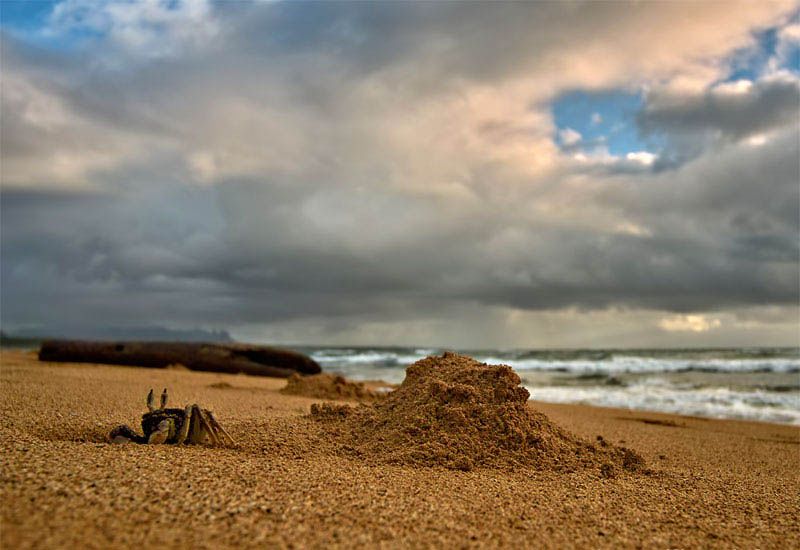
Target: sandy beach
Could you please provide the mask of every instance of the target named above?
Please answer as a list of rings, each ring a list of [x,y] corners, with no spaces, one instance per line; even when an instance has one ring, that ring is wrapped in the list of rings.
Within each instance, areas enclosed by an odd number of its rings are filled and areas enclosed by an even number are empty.
[[[529,403],[557,425],[587,441],[603,440],[638,452],[648,469],[605,478],[593,470],[561,471],[480,467],[467,471],[402,464],[379,464],[340,452],[322,424],[308,414],[318,399],[280,393],[287,380],[234,375],[75,364],[40,363],[33,352],[3,349],[0,369],[2,538],[3,548],[116,547],[180,548],[369,546],[388,547],[730,547],[797,548],[800,542],[800,430],[792,426],[751,422],[725,421],[592,407]],[[113,445],[105,441],[110,429],[124,422],[138,431],[147,391],[169,387],[173,407],[195,402],[211,410],[237,441],[236,447]]]

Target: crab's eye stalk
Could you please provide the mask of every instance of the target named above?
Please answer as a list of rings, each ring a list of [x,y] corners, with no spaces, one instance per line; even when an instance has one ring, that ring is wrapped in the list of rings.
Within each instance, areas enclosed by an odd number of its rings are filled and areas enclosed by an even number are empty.
[[[149,411],[151,412],[155,410],[155,399],[153,389],[150,389],[150,392],[148,393],[147,400],[147,406]]]
[[[165,387],[161,395],[161,399],[160,403],[162,409],[166,408],[168,397],[167,389]]]

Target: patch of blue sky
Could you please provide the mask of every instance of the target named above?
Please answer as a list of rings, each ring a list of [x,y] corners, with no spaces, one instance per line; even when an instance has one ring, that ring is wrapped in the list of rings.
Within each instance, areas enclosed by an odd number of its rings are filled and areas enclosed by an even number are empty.
[[[784,68],[794,73],[800,73],[800,44],[795,43],[788,46],[788,50],[784,52]],[[800,24],[800,8],[794,12],[794,13],[790,21],[795,24]]]
[[[786,57],[786,68],[791,71],[795,73],[800,73],[800,47],[796,46],[792,46]]]
[[[777,60],[779,64],[771,68],[786,70],[796,73],[800,73],[800,47],[796,44],[784,44],[784,51],[779,52],[780,43],[779,34],[781,29],[774,27],[754,33],[755,44],[737,51],[730,58],[730,73],[719,82],[734,82],[740,80],[756,80],[770,68],[770,64]],[[800,23],[800,9],[790,18],[793,23]]]
[[[40,31],[45,25],[54,7],[58,2],[55,0],[51,1],[43,0],[2,0],[0,3],[0,26],[7,30],[27,33]]]
[[[756,80],[766,69],[770,59],[775,56],[778,43],[778,30],[774,27],[755,34],[755,45],[736,51],[730,58],[730,73],[719,82],[734,82],[740,80]]]
[[[94,38],[102,34],[89,28],[74,28],[66,32],[52,32],[50,25],[50,18],[55,8],[62,0],[0,0],[0,30],[20,40],[39,47],[60,50],[68,50],[81,44],[87,39]]]
[[[628,153],[642,151],[652,151],[659,146],[653,139],[640,134],[636,122],[636,115],[644,106],[643,93],[625,90],[588,91],[573,90],[560,95],[553,103],[552,110],[555,124],[560,132],[570,129],[581,134],[581,141],[573,143],[571,139],[565,141],[564,134],[556,136],[556,140],[562,147],[590,151],[604,146],[610,154],[623,157]]]

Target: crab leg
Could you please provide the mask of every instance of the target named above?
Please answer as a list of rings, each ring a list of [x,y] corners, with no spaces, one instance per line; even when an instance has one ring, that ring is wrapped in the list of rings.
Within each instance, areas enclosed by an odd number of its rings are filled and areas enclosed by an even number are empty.
[[[122,425],[112,430],[109,437],[112,443],[122,443],[133,442],[141,444],[147,443],[147,439],[144,437],[137,434],[129,427],[125,425]]]
[[[192,405],[186,405],[184,412],[184,418],[183,423],[179,432],[176,440],[176,444],[182,444],[186,441],[188,436],[191,423],[192,413]]]
[[[190,411],[187,421],[190,423],[189,432],[187,443],[198,444],[202,443],[204,434],[203,428],[199,419],[199,407],[196,405],[188,405],[187,407]]]
[[[235,445],[235,440],[230,435],[222,426],[211,411],[207,411],[209,419],[209,422],[213,428],[219,432],[223,436],[227,439],[230,444]]]
[[[208,421],[199,406],[195,404],[194,406],[193,406],[203,432],[209,437],[214,445],[219,445],[220,442],[216,434],[211,427]]]

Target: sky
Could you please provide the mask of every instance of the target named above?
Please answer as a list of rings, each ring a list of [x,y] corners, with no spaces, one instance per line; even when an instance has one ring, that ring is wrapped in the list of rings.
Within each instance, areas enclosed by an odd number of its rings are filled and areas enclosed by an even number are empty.
[[[599,2],[473,3],[220,2],[193,0],[4,2],[0,3],[0,316],[3,330],[161,326],[176,329],[228,330],[236,339],[258,342],[330,345],[407,345],[470,348],[800,346],[800,4],[796,2]]]

